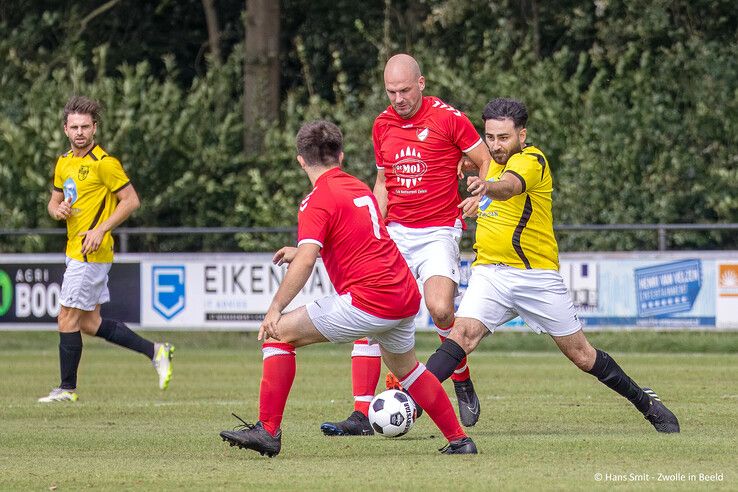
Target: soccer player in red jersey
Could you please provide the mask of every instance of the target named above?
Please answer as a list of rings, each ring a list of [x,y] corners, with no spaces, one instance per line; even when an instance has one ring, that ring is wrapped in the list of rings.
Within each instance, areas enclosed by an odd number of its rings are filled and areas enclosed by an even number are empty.
[[[490,158],[488,150],[470,120],[461,112],[433,96],[423,96],[425,80],[415,59],[404,53],[389,58],[384,71],[384,84],[391,105],[375,119],[373,130],[373,140],[377,170],[374,192],[389,232],[416,278],[422,283],[425,302],[442,342],[454,326],[454,300],[459,282],[459,243],[464,226],[463,216],[475,216],[478,200],[470,200],[461,211],[458,206],[461,202],[458,186],[460,157],[465,156],[485,179]],[[324,422],[320,429],[327,435],[361,435],[373,433],[366,415],[380,376],[381,364],[379,347],[363,339],[355,343],[352,355],[352,380],[355,411],[343,422]],[[458,401],[460,419],[465,426],[474,426],[479,418],[479,400],[474,390],[465,358],[456,369],[452,378]]]
[[[379,345],[385,362],[399,378],[406,391],[429,415],[449,442],[441,451],[445,454],[477,454],[476,445],[463,431],[449,399],[438,380],[416,358],[414,348],[414,319],[419,307],[420,295],[416,282],[381,220],[376,199],[364,183],[339,169],[343,158],[342,134],[336,125],[325,121],[316,121],[302,126],[297,136],[298,161],[315,188],[300,203],[298,217],[298,247],[283,247],[273,256],[276,264],[289,263],[289,268],[261,324],[258,339],[263,340],[263,371],[259,399],[259,421],[254,425],[243,422],[241,429],[221,432],[220,436],[232,445],[254,450],[272,457],[281,451],[281,423],[285,406],[295,375],[295,348],[327,341],[336,343],[351,342],[362,337],[368,337]],[[285,314],[281,313],[305,285],[320,254],[336,293]]]

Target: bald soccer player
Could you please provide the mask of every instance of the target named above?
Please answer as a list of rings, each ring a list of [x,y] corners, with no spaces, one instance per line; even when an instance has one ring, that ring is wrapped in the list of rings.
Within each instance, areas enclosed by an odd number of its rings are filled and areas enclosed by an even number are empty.
[[[373,190],[389,233],[417,279],[422,283],[425,303],[442,341],[454,326],[454,299],[458,293],[459,275],[459,243],[464,227],[463,216],[476,214],[477,201],[471,200],[462,210],[458,207],[462,200],[458,190],[459,170],[457,166],[462,156],[466,156],[482,178],[486,176],[490,155],[478,133],[465,114],[436,97],[423,95],[425,80],[416,59],[406,54],[399,54],[390,58],[384,69],[384,85],[390,104],[374,121],[373,140],[377,170],[376,182]],[[380,375],[381,363],[379,346],[364,339],[355,342],[352,354],[352,381],[355,410],[345,421],[323,423],[321,429],[325,435],[373,435],[367,415]],[[475,425],[479,417],[480,407],[465,359],[459,363],[452,376],[462,424],[467,427]],[[388,377],[388,387],[397,387],[396,379],[391,373]]]

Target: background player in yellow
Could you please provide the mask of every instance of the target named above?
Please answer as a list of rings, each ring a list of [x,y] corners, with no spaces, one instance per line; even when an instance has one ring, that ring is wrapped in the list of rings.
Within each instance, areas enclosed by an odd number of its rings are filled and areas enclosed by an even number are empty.
[[[558,269],[558,250],[553,231],[551,200],[553,186],[549,163],[541,150],[526,143],[528,112],[522,102],[509,99],[495,99],[484,108],[485,139],[493,159],[485,181],[476,176],[468,177],[468,191],[483,198],[478,206],[477,228],[475,248],[477,255],[467,289],[456,314],[456,323],[449,336],[429,359],[427,367],[441,382],[449,377],[460,360],[475,349],[482,339],[501,325],[519,315],[534,331],[548,333],[560,349],[575,365],[630,401],[659,432],[680,432],[678,420],[651,389],[638,386],[607,353],[592,346],[585,336],[568,292]]]
[[[99,103],[83,96],[74,96],[65,105],[63,115],[64,129],[72,148],[60,157],[56,164],[48,212],[54,219],[67,221],[66,267],[60,297],[61,308],[58,318],[61,383],[38,402],[77,401],[77,373],[83,345],[80,331],[102,338],[145,355],[151,360],[159,376],[159,388],[167,389],[172,373],[171,360],[174,347],[166,343],[153,343],[136,334],[120,321],[100,318],[100,305],[109,301],[108,276],[113,260],[113,240],[111,231],[129,217],[141,204],[136,192],[118,160],[108,155],[95,141],[100,109]]]

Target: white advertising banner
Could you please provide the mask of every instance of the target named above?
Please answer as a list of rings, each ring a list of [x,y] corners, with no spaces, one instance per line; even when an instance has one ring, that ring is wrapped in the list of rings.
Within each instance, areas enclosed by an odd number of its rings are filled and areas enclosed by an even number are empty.
[[[717,262],[717,293],[716,316],[716,324],[718,328],[725,329],[738,329],[738,261],[733,262]]]
[[[238,255],[190,256],[177,260],[163,255],[160,260],[146,260],[141,262],[142,308],[142,326],[161,328],[175,327],[196,329],[207,328],[238,329],[258,327],[286,272],[286,266],[277,266],[271,263],[272,254],[242,254]],[[306,286],[287,309],[291,309],[328,295],[334,291],[323,264],[319,260]]]
[[[579,316],[587,330],[658,329],[692,329],[697,330],[738,329],[738,251],[708,252],[571,253],[561,255],[560,270]],[[225,330],[256,330],[286,272],[286,267],[271,264],[272,253],[201,253],[197,254],[119,254],[110,276],[111,302],[103,305],[104,315],[144,329]],[[0,330],[54,329],[58,305],[58,290],[64,270],[63,257],[59,255],[0,255]],[[294,308],[335,292],[320,260],[307,284],[288,309]],[[471,270],[472,257],[468,256],[462,259],[458,302],[465,291]],[[432,321],[423,304],[417,318],[418,329],[432,330]],[[504,325],[503,329],[528,330],[519,317]]]

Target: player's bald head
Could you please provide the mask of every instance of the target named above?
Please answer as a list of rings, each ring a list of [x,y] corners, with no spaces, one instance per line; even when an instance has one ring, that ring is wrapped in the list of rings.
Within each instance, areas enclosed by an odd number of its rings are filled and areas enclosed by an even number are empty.
[[[392,106],[400,117],[407,119],[415,115],[422,103],[422,93],[425,87],[425,80],[421,73],[418,62],[411,56],[407,54],[398,54],[391,57],[385,65],[384,74],[385,89]]]
[[[394,79],[412,79],[417,80],[421,75],[421,71],[418,62],[411,56],[407,54],[398,54],[391,57],[386,63],[384,71],[385,81],[389,76]]]

